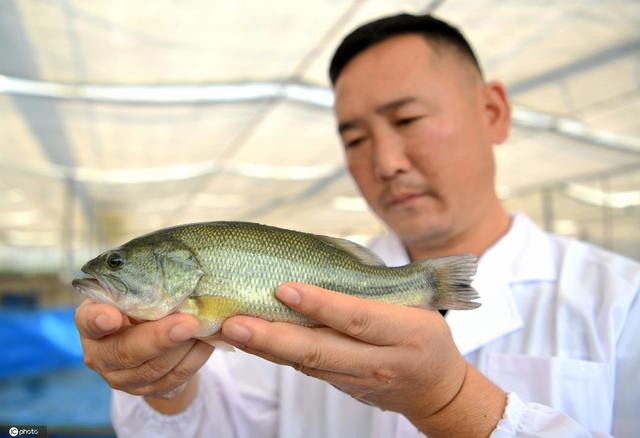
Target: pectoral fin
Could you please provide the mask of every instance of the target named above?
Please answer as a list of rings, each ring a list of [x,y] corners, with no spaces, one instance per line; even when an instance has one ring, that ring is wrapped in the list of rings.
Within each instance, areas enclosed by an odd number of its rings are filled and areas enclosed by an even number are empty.
[[[183,313],[191,314],[198,319],[200,326],[196,337],[206,337],[211,335],[219,330],[224,320],[227,318],[237,314],[242,313],[244,307],[240,301],[232,298],[206,295],[207,296],[194,296],[187,298],[178,310]]]

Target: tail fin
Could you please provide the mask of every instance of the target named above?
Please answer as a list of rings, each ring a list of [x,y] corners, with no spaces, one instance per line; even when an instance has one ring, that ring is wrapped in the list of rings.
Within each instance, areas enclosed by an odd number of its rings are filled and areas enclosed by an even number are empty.
[[[477,259],[475,255],[469,254],[463,254],[426,260],[419,262],[432,273],[430,284],[435,290],[430,305],[433,309],[442,309],[463,310],[474,309],[480,306],[480,303],[472,301],[479,298],[477,291],[471,286],[472,278],[475,275],[477,267]]]

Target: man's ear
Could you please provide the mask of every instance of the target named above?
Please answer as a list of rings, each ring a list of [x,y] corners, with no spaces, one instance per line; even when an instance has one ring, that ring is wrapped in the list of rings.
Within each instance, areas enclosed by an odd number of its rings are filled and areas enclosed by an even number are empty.
[[[511,126],[511,106],[504,85],[498,81],[489,81],[484,86],[484,94],[485,100],[484,105],[490,137],[493,144],[498,144],[502,143],[508,138]]]

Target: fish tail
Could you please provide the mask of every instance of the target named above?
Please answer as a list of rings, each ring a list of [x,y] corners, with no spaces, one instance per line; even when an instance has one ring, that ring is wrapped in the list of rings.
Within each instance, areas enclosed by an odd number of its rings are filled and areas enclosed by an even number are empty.
[[[449,256],[426,260],[420,262],[430,274],[426,276],[427,281],[431,289],[434,290],[429,307],[436,309],[443,309],[462,310],[475,309],[482,304],[472,301],[479,298],[479,294],[471,285],[472,280],[477,268],[477,257],[472,254],[464,254],[462,255]]]

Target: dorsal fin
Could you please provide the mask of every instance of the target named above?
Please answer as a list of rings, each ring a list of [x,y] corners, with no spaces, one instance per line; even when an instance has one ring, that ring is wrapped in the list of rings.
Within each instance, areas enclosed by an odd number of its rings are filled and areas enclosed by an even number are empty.
[[[357,260],[366,265],[375,266],[386,266],[385,262],[377,255],[367,248],[351,241],[345,239],[321,235],[315,235],[320,239],[331,246],[335,247],[347,253]]]

